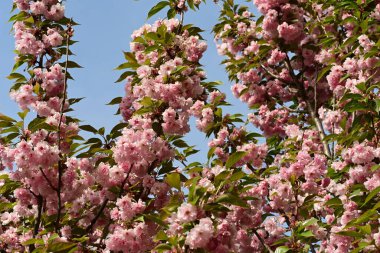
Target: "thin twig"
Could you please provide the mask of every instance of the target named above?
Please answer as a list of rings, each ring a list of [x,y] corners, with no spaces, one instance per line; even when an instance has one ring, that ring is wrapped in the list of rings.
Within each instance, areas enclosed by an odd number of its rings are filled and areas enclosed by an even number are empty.
[[[109,199],[107,197],[103,202],[96,216],[92,219],[90,224],[86,229],[86,231],[87,233],[92,231],[93,227],[103,212],[105,208],[108,203]]]
[[[273,252],[270,248],[264,241],[255,229],[254,228],[253,232],[259,240],[260,242],[263,246],[265,248],[271,253],[273,253]]]
[[[260,67],[264,69],[267,73],[268,74],[273,78],[277,79],[282,82],[286,84],[290,84],[290,82],[278,76],[272,72],[267,68],[264,65],[260,64]]]
[[[45,179],[48,183],[51,188],[55,191],[57,191],[57,188],[53,186],[50,180],[45,173],[41,167],[39,167],[39,169]]]

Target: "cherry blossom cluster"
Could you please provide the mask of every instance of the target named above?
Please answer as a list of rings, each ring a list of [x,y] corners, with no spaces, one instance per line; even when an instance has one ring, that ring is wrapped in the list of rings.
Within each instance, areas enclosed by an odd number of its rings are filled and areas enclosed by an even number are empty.
[[[379,92],[374,86],[379,80],[378,66],[379,58],[376,43],[378,36],[376,25],[380,3],[364,4],[368,26],[357,29],[361,22],[352,7],[343,10],[336,6],[327,5],[321,1],[313,2],[267,1],[255,0],[254,3],[263,15],[261,19],[253,19],[247,8],[224,4],[220,23],[214,28],[218,52],[226,57],[224,63],[231,79],[238,82],[232,86],[232,93],[256,111],[249,115],[249,121],[262,130],[266,137],[276,136],[282,138],[280,146],[286,150],[277,154],[269,168],[277,168],[276,173],[260,180],[257,187],[264,187],[256,191],[252,197],[262,197],[263,213],[277,213],[283,220],[272,225],[282,231],[280,238],[290,228],[301,226],[296,222],[305,217],[299,209],[315,199],[315,204],[310,208],[317,213],[313,217],[319,221],[303,228],[313,234],[314,242],[321,241],[320,252],[349,252],[358,246],[352,244],[355,238],[349,234],[357,224],[363,225],[367,221],[354,223],[369,208],[355,196],[355,187],[361,187],[360,197],[377,189],[378,167],[378,142],[379,130],[377,121],[376,110],[365,104],[379,99]],[[370,251],[378,249],[378,221],[373,221],[374,229],[368,232],[361,248]],[[360,141],[352,141],[357,133],[352,133],[364,122],[370,134],[359,137]],[[261,238],[265,243],[260,245],[268,247],[281,238],[271,241],[260,228],[257,233],[263,232]],[[335,24],[329,20],[334,16],[340,21]],[[330,133],[333,141],[325,139]]]
[[[156,21],[153,25],[145,25],[138,30],[134,31],[132,36],[131,51],[128,58],[129,62],[135,64],[135,74],[128,76],[125,88],[126,94],[120,105],[120,110],[129,127],[124,129],[121,136],[113,149],[115,162],[122,168],[131,168],[122,175],[128,174],[128,183],[141,185],[143,193],[137,203],[129,202],[129,207],[123,211],[119,208],[112,211],[111,216],[118,220],[128,220],[145,209],[149,211],[147,195],[152,194],[156,197],[150,207],[158,210],[166,205],[170,197],[170,185],[155,178],[152,173],[160,163],[174,159],[175,149],[170,146],[167,137],[174,135],[184,135],[190,131],[189,120],[194,105],[198,103],[204,103],[206,95],[202,82],[205,78],[205,74],[200,68],[199,62],[207,46],[197,35],[190,35],[187,30],[181,30],[182,24],[176,19]],[[144,241],[133,239],[143,235],[136,235],[136,230],[151,238],[156,229],[147,223],[134,223],[132,230],[120,222],[114,225],[106,242],[107,249],[126,252],[132,251],[137,252],[143,252],[154,247],[153,241],[149,238]],[[159,37],[164,35],[170,38],[165,44]],[[117,200],[116,205],[120,202],[128,202],[125,198]],[[159,129],[154,127],[158,123]],[[133,211],[136,207],[140,211]]]
[[[15,204],[12,209],[1,214],[0,241],[2,246],[8,251],[24,251],[29,247],[22,244],[26,241],[36,237],[38,233],[44,230],[43,226],[21,232],[18,228],[30,217],[35,217],[36,221],[41,218],[42,210],[47,216],[57,215],[59,207],[57,193],[59,188],[60,201],[64,203],[74,202],[89,187],[94,184],[85,172],[77,174],[78,165],[68,164],[65,170],[58,173],[61,168],[62,156],[70,152],[71,138],[78,135],[78,123],[70,121],[62,111],[69,108],[69,102],[64,100],[64,83],[67,77],[64,69],[57,62],[60,56],[57,48],[63,44],[65,31],[63,26],[52,23],[61,20],[64,16],[64,7],[57,1],[14,1],[17,7],[21,12],[15,15],[17,21],[13,25],[17,52],[16,64],[27,63],[31,76],[28,81],[22,74],[17,74],[21,81],[18,85],[13,87],[10,93],[11,98],[15,100],[22,110],[34,109],[37,113],[37,117],[27,126],[23,127],[19,141],[14,145],[1,144],[1,159],[2,169],[6,169],[9,179],[19,186],[14,191]],[[62,234],[69,234],[67,227],[62,227]],[[52,233],[48,232],[43,238],[47,240]],[[11,204],[10,200],[3,198],[2,202]],[[33,21],[44,22],[44,26]],[[81,161],[78,163],[84,165],[87,161]],[[40,127],[35,127],[41,123]],[[73,205],[72,209],[77,208]]]
[[[37,15],[43,15],[46,19],[51,20],[58,21],[64,17],[64,6],[60,4],[58,0],[43,0],[39,1],[29,0],[13,0],[19,10],[24,11],[30,11],[32,14]]]
[[[194,100],[201,97],[204,91],[201,82],[205,77],[204,72],[198,69],[200,59],[203,53],[206,49],[206,44],[199,40],[198,36],[190,36],[186,30],[182,35],[174,35],[172,45],[164,51],[158,49],[153,51],[146,52],[146,48],[150,47],[159,46],[161,42],[150,39],[149,34],[157,32],[158,29],[163,29],[169,32],[175,32],[179,25],[179,21],[174,19],[169,20],[158,21],[151,26],[146,25],[133,33],[132,38],[136,41],[140,41],[143,37],[145,42],[131,42],[131,50],[133,55],[140,66],[137,68],[136,73],[140,84],[128,83],[126,87],[127,95],[121,104],[121,113],[127,121],[134,111],[138,111],[141,107],[139,101],[147,97],[165,104],[168,107],[164,110],[156,113],[162,113],[162,127],[164,132],[170,134],[178,134],[183,135],[189,131],[189,109],[192,105]]]

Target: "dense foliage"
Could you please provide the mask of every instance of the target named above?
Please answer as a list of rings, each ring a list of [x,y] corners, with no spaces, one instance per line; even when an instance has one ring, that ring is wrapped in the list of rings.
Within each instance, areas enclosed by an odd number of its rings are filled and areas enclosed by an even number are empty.
[[[380,0],[253,0],[261,14],[257,18],[246,7],[229,0],[213,2],[221,7],[220,17],[213,30],[219,53],[232,84],[231,92],[250,107],[251,115],[224,114],[222,109],[229,105],[224,94],[217,89],[220,82],[208,82],[200,61],[208,46],[201,36],[202,29],[184,22],[186,11],[202,8],[201,0],[168,0],[159,2],[147,13],[149,18],[162,11],[167,11],[167,18],[144,25],[133,33],[129,52],[124,52],[125,60],[117,69],[123,71],[118,81],[125,83],[125,95],[113,99],[110,104],[118,104],[123,123],[116,125],[110,132],[85,125],[68,114],[80,98],[67,98],[67,89],[71,79],[69,69],[81,67],[71,59],[75,21],[64,16],[64,4],[57,0],[14,0],[12,21],[17,55],[12,72],[8,78],[14,81],[9,94],[20,106],[19,120],[0,115],[0,252],[202,252],[221,253],[276,252],[380,252],[380,54]],[[188,145],[182,138],[190,132],[189,118],[197,118],[197,128],[210,138],[207,162],[188,162],[188,157],[197,152],[196,147]],[[81,136],[81,130],[94,135],[87,139]],[[246,129],[252,123],[261,134]],[[32,114],[32,120],[27,122],[26,114]]]

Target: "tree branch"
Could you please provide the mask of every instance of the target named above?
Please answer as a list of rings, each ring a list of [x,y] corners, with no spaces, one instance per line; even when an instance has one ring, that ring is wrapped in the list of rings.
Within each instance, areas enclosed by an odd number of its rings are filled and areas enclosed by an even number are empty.
[[[272,72],[262,64],[260,64],[260,67],[264,69],[267,73],[268,74],[273,78],[277,79],[282,82],[286,84],[290,84],[289,81],[286,80],[278,76]]]
[[[99,218],[103,212],[109,200],[107,197],[103,202],[97,214],[92,220],[90,224],[86,229],[87,234],[88,233],[92,231],[92,229],[96,222]]]
[[[47,176],[41,167],[39,167],[39,169],[45,179],[48,183],[51,188],[55,191],[59,190],[58,189],[52,185],[51,181]]]
[[[57,217],[55,223],[55,230],[58,234],[60,223],[62,205],[61,196],[62,180],[63,166],[61,150],[61,127],[63,118],[65,101],[66,101],[67,91],[67,79],[68,79],[67,75],[69,56],[69,44],[70,38],[72,34],[72,29],[70,24],[69,22],[68,27],[66,33],[66,56],[65,65],[64,80],[64,84],[61,104],[60,107],[60,114],[58,126],[58,131],[57,135],[58,141],[58,147],[60,154],[60,159],[58,163],[58,181],[57,194],[58,202],[57,213]]]
[[[268,250],[268,252],[273,253],[273,252],[270,248],[261,237],[256,230],[257,229],[253,229],[253,232],[259,240],[262,245],[262,246]]]
[[[42,213],[43,203],[43,197],[40,195],[36,196],[37,199],[38,209],[37,217],[35,221],[33,232],[33,237],[34,239],[37,235],[40,227]],[[35,249],[35,248],[34,244],[30,244],[32,245],[29,245],[29,252],[33,252]]]
[[[285,62],[290,74],[290,75],[294,81],[298,86],[299,91],[302,98],[305,102],[309,113],[312,118],[319,133],[321,141],[323,145],[325,155],[329,158],[331,158],[331,152],[327,142],[324,140],[326,136],[323,126],[319,118],[316,113],[316,105],[314,109],[307,96],[306,91],[303,84],[297,78],[291,65],[290,60],[288,55],[286,55]],[[316,82],[315,85],[316,87]],[[316,101],[315,104],[317,103]]]
[[[119,199],[122,195],[124,191],[124,187],[126,183],[128,180],[130,173],[132,169],[132,165],[131,165],[129,170],[126,176],[121,185],[120,191],[119,192],[118,197]],[[111,224],[112,220],[109,220],[109,221],[103,229],[100,244],[104,240],[107,235],[109,227]],[[100,215],[96,218],[98,219],[100,216],[101,212],[103,212],[104,209],[103,207],[103,210],[99,210],[102,211],[98,213]],[[104,207],[105,207],[107,203],[106,203]],[[97,220],[95,220],[94,225],[96,221]],[[108,200],[107,201],[108,203]]]

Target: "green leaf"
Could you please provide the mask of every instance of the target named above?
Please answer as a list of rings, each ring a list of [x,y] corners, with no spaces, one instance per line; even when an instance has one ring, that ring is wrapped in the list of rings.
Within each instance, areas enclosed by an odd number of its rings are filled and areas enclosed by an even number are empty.
[[[11,209],[17,204],[15,203],[0,203],[0,212],[3,212]]]
[[[300,227],[301,229],[306,227],[312,225],[316,224],[318,221],[317,219],[313,217],[313,218],[306,220],[303,222],[302,223]]]
[[[362,233],[367,234],[371,234],[371,230],[372,230],[370,225],[368,224],[364,226],[359,226],[358,228]]]
[[[346,227],[350,227],[354,225],[356,225],[367,222],[368,221],[377,214],[377,211],[372,209],[370,209],[362,214],[362,215],[355,219],[349,222],[346,226]]]
[[[171,73],[172,75],[175,74],[180,73],[185,70],[188,69],[188,66],[177,66],[175,70]]]
[[[0,128],[2,128],[14,126],[15,125],[11,122],[4,121],[0,121]]]
[[[17,113],[22,120],[24,120],[27,115],[29,111],[29,109],[24,110],[23,112],[19,112]]]
[[[20,187],[20,185],[18,182],[10,181],[9,181],[4,184],[4,185],[0,187],[0,194],[7,194],[11,192],[12,192],[19,187]]]
[[[167,13],[167,18],[169,19],[174,18],[176,14],[176,10],[171,8],[170,8]]]
[[[123,52],[124,54],[124,58],[129,62],[137,62],[135,57],[133,53],[129,52]]]
[[[24,246],[33,244],[44,245],[44,241],[45,240],[36,238],[32,238],[22,243],[23,246],[24,244]]]
[[[26,23],[34,24],[33,23],[35,22],[33,16],[32,16],[28,17],[29,18],[22,20]]]
[[[77,62],[71,61],[67,61],[67,66],[69,68],[83,68],[83,67],[76,63]],[[63,67],[64,67],[66,66],[66,62],[64,62],[59,64]]]
[[[325,203],[325,205],[330,207],[334,206],[338,206],[342,205],[342,201],[338,198],[333,198],[329,200]]]
[[[365,200],[365,201],[362,206],[366,205],[369,201],[373,199],[380,191],[380,186],[376,188],[369,193]]]
[[[367,110],[368,108],[363,104],[357,101],[353,100],[349,102],[345,105],[344,110],[348,112],[352,112],[360,110]]]
[[[246,152],[240,151],[238,151],[234,153],[230,156],[229,157],[225,165],[226,168],[230,168],[236,164],[245,154],[246,156]]]
[[[83,99],[85,98],[83,97],[79,98],[74,98],[68,99],[69,104],[71,105],[75,104],[79,102]]]
[[[113,99],[108,103],[107,104],[107,105],[111,105],[120,104],[122,100],[122,97],[117,97]]]
[[[208,152],[207,156],[208,160],[212,157],[214,156],[214,154],[216,147],[214,147],[210,148],[210,150]]]
[[[277,247],[275,251],[275,253],[285,253],[289,251],[290,249],[286,246],[279,246],[281,247]]]
[[[43,118],[34,118],[28,125],[28,129],[32,131],[32,132],[40,128],[38,127],[45,122],[45,119]]]
[[[160,252],[164,252],[161,250],[168,251],[166,250],[170,250],[173,248],[169,245],[165,244],[159,244],[159,245],[155,247],[155,251],[156,250]]]
[[[106,128],[102,127],[101,128],[100,127],[98,131],[97,131],[100,135],[104,135],[105,131],[105,129]]]
[[[125,62],[127,63],[124,63],[115,68],[114,70],[120,70],[129,68],[133,68],[139,66],[137,63]]]
[[[141,105],[145,107],[149,107],[153,105],[154,104],[153,100],[149,97],[144,97],[140,102]]]
[[[179,190],[181,189],[181,185],[180,174],[178,173],[172,173],[167,175],[166,176],[166,180],[165,180],[170,186],[175,188]]]
[[[162,230],[161,230],[156,234],[155,239],[155,241],[166,240],[168,239],[168,237],[164,231]]]
[[[232,175],[232,176],[228,178],[228,181],[231,182],[237,181],[241,179],[246,176],[246,172],[245,174],[243,171],[239,171],[233,174]]]
[[[375,109],[378,114],[380,111],[380,99],[375,99],[376,107]]]
[[[337,234],[345,236],[356,237],[360,238],[363,237],[363,234],[355,231],[341,231],[337,233]]]
[[[188,145],[184,140],[180,139],[176,140],[173,142],[173,145],[180,148],[184,148],[188,147]]]
[[[22,74],[16,73],[11,73],[8,77],[7,75],[7,79],[11,80],[16,79],[18,79],[18,81],[27,81],[27,80]]]
[[[156,3],[158,4],[153,7],[152,7],[148,13],[147,19],[148,19],[160,11],[164,8],[169,5],[169,2],[167,1],[162,1],[158,3]]]
[[[79,128],[85,131],[92,132],[92,133],[96,133],[99,131],[90,125],[82,125],[80,126],[79,127]]]
[[[17,121],[15,120],[14,119],[0,113],[0,121],[4,121],[15,122]]]
[[[356,85],[356,86],[360,91],[365,92],[367,88],[366,89],[366,85],[365,82],[363,82]]]
[[[248,206],[246,202],[240,198],[235,196],[231,194],[225,194],[223,195],[222,195],[215,200],[216,203],[226,203],[238,206],[245,207],[247,208]]]
[[[115,82],[116,83],[124,81],[128,76],[135,74],[135,72],[131,71],[127,71],[122,74],[120,76]]]
[[[34,250],[33,251],[32,253],[47,253],[47,249],[44,247],[39,247]]]
[[[313,235],[312,231],[308,230],[310,231],[306,231],[299,234],[299,236],[304,237],[314,237],[314,233]]]
[[[47,249],[48,252],[59,253],[64,253],[68,252],[73,249],[77,247],[77,245],[76,243],[62,242],[54,242],[50,244],[49,245]]]
[[[19,133],[12,133],[8,135],[4,138],[4,140],[7,144],[8,143],[19,136]]]
[[[332,67],[332,65],[330,65],[326,67],[321,70],[318,75],[316,83],[317,82],[319,82],[326,74],[326,73],[330,71]]]
[[[120,122],[122,123],[120,123],[113,127],[110,133],[112,133],[112,134],[122,129],[123,129],[123,128],[128,126],[128,124],[126,123]]]
[[[380,164],[376,164],[378,165],[374,165],[371,167],[371,171],[373,172],[378,170],[379,168],[380,170]]]

